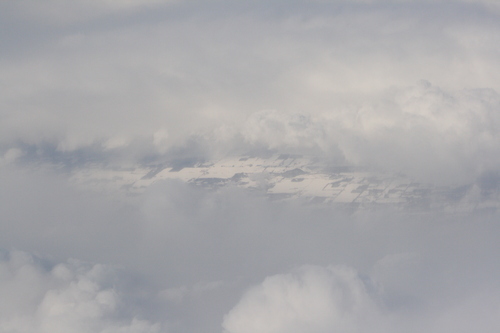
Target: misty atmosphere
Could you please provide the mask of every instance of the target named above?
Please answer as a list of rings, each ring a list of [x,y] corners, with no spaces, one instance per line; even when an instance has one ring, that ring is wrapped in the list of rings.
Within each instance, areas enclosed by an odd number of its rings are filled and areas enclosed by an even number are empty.
[[[0,2],[0,333],[400,333],[495,333],[500,331],[500,35],[500,4],[493,0],[271,0],[267,1],[193,0],[25,0]]]

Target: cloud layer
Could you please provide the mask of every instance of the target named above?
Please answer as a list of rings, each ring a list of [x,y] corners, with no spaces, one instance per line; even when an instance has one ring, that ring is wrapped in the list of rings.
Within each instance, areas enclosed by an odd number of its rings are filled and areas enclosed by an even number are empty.
[[[177,181],[156,182],[133,197],[126,191],[102,192],[90,182],[85,190],[74,186],[70,178],[75,170],[86,173],[147,168],[153,172],[168,166],[210,161],[230,155],[282,153],[311,154],[328,166],[356,165],[376,172],[403,173],[419,181],[442,185],[462,185],[469,196],[485,197],[496,208],[500,181],[500,9],[494,1],[251,1],[87,1],[0,1],[0,249],[0,292],[0,330],[7,332],[230,332],[329,332],[335,330],[355,332],[498,332],[500,285],[498,212],[492,210],[452,215],[423,210],[410,212],[390,208],[373,212],[345,210],[306,204],[302,201],[276,202],[232,186],[211,192]]]
[[[4,306],[17,314],[50,321],[54,319],[51,311],[40,312],[44,297],[54,297],[54,304],[67,304],[70,294],[83,304],[90,303],[97,313],[93,318],[74,317],[63,308],[61,315],[78,327],[79,320],[92,322],[100,328],[133,325],[133,317],[161,324],[162,332],[203,332],[207,330],[221,330],[221,322],[228,332],[244,332],[272,314],[277,332],[292,327],[308,327],[311,331],[350,326],[355,333],[369,326],[396,332],[413,327],[415,331],[446,332],[478,321],[484,324],[484,332],[494,332],[499,326],[497,319],[500,268],[498,264],[498,213],[479,212],[450,216],[428,211],[408,212],[394,210],[348,213],[338,211],[332,207],[305,206],[300,201],[273,202],[238,188],[228,188],[215,192],[200,189],[181,182],[158,182],[127,204],[114,202],[116,198],[70,188],[62,175],[32,174],[16,170],[1,182],[2,206],[0,210],[1,241],[4,247],[17,247],[48,254],[72,272],[64,282],[55,276],[54,265],[29,264],[37,259],[23,253],[19,265],[7,255],[3,265],[12,265],[5,285],[18,285],[33,291],[25,299],[16,292],[5,298]],[[106,264],[119,264],[141,277],[130,288],[126,274],[113,275],[113,270],[104,266],[66,262],[68,256]],[[99,303],[98,296],[102,292],[113,301],[114,307]],[[20,272],[23,266],[32,267],[28,283]],[[80,280],[93,286],[88,292],[78,286]],[[35,323],[31,330],[43,329]],[[117,323],[111,320],[117,316],[121,318]]]
[[[223,326],[226,332],[232,333],[263,332],[277,333],[286,332],[304,332],[323,333],[335,331],[348,332],[399,332],[403,330],[410,332],[466,332],[476,329],[486,332],[495,332],[499,326],[500,303],[497,298],[499,289],[491,289],[460,297],[443,309],[438,306],[432,311],[422,311],[415,317],[415,311],[401,311],[388,302],[385,287],[394,288],[389,284],[385,285],[361,276],[351,268],[340,266],[321,267],[317,266],[304,266],[292,273],[269,276],[259,285],[247,291],[237,305],[224,317]],[[399,255],[398,265],[409,265]],[[400,273],[406,274],[405,268],[399,267]],[[405,281],[391,281],[397,284]],[[393,266],[392,274],[396,273]]]
[[[160,326],[138,318],[129,313],[130,304],[124,304],[123,296],[124,290],[118,290],[115,285],[116,273],[110,268],[103,265],[94,265],[73,260],[55,265],[27,253],[19,251],[2,251],[0,265],[0,289],[2,293],[0,324],[0,329],[4,332],[72,332],[76,333],[93,332],[122,333],[152,333],[160,331]]]
[[[0,41],[6,51],[0,59],[1,81],[4,88],[0,94],[0,151],[5,162],[13,159],[15,148],[27,156],[73,159],[75,154],[81,157],[80,163],[96,160],[142,163],[146,161],[164,162],[181,149],[194,149],[190,143],[197,142],[198,148],[185,154],[205,159],[237,151],[270,149],[314,152],[335,163],[359,164],[405,173],[429,182],[464,183],[498,167],[499,49],[499,9],[487,1],[414,2],[410,1],[300,2],[285,6],[281,2],[229,3],[151,1],[146,3],[106,1],[99,4],[53,2],[41,9],[29,2],[3,3],[4,23],[12,33],[4,34]]]
[[[374,332],[382,331],[380,327],[375,327],[377,311],[376,306],[364,283],[353,270],[345,267],[304,267],[294,274],[278,275],[266,278],[262,284],[247,292],[240,302],[224,319],[223,326],[228,332],[237,333],[261,332],[265,333],[300,332],[329,332],[333,331],[352,332],[362,332],[368,329]]]
[[[402,172],[418,179],[434,183],[438,182],[463,183],[472,181],[485,171],[497,170],[500,166],[497,156],[500,149],[497,129],[500,124],[500,96],[493,90],[469,90],[448,92],[423,81],[415,86],[389,90],[376,100],[362,101],[357,104],[345,105],[329,112],[315,112],[289,115],[283,112],[273,111],[263,111],[251,115],[238,133],[242,134],[244,141],[279,151],[289,151],[299,153],[316,152],[316,154],[329,156],[332,162],[374,167],[388,171]]]

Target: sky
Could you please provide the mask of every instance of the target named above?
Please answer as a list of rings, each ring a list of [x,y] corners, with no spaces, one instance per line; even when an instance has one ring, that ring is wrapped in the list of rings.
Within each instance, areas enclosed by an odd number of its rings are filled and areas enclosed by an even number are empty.
[[[451,332],[499,332],[500,320],[499,212],[475,211],[459,214],[431,211],[404,211],[391,208],[350,213],[328,206],[310,206],[298,201],[274,201],[231,185],[212,192],[175,180],[158,181],[125,201],[123,194],[76,186],[70,176],[77,170],[150,167],[183,161],[205,162],[245,154],[309,154],[331,166],[347,165],[406,176],[437,186],[463,186],[469,195],[498,201],[500,182],[500,6],[494,0],[405,0],[313,1],[92,0],[0,1],[0,332],[204,333]]]

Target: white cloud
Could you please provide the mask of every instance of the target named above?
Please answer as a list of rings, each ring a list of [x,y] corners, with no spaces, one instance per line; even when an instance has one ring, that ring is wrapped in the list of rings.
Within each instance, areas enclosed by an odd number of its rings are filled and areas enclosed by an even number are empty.
[[[165,3],[138,5],[136,1],[126,2],[112,1],[99,3],[54,1],[53,7],[44,3],[43,8],[65,8],[79,15],[82,6],[103,15],[101,19],[82,17],[69,26],[47,28],[49,23],[27,20],[41,36],[33,36],[11,21],[7,21],[19,37],[3,39],[9,52],[0,61],[1,80],[5,88],[0,93],[1,116],[0,139],[1,146],[11,146],[21,142],[38,145],[48,142],[65,151],[73,151],[97,144],[112,147],[149,138],[161,129],[169,134],[159,153],[186,140],[193,133],[212,132],[221,125],[241,127],[243,122],[250,117],[256,126],[267,127],[255,119],[261,110],[273,110],[288,117],[335,113],[344,108],[344,118],[337,119],[346,126],[359,109],[358,100],[365,100],[364,107],[373,109],[370,121],[385,121],[392,116],[380,106],[380,98],[392,99],[385,93],[392,87],[402,90],[421,79],[429,80],[435,89],[454,94],[464,89],[489,88],[499,91],[498,79],[498,12],[489,11],[480,3],[446,2],[439,4],[428,2],[381,3],[301,2],[285,6],[272,2],[256,2],[246,8],[240,2],[222,2],[212,6],[205,2],[181,2],[172,6]],[[316,132],[318,127],[296,128],[289,123],[275,133],[250,132],[249,141],[260,141],[254,135],[265,134],[271,147],[300,142],[310,146],[336,139]],[[34,17],[45,15],[31,0],[19,5],[7,5],[6,11],[16,17],[16,6],[32,8]],[[415,140],[399,133],[403,151]],[[407,100],[415,107],[427,107],[416,100]],[[394,126],[404,133],[404,121]],[[344,128],[328,128],[328,134]],[[352,160],[361,154],[353,151]]]
[[[402,332],[420,332],[424,330],[431,333],[460,332],[468,332],[479,329],[483,332],[496,332],[500,327],[500,303],[498,299],[499,286],[469,293],[469,290],[463,290],[444,302],[444,306],[438,302],[432,303],[429,310],[418,307],[409,308],[401,303],[405,299],[399,299],[396,305],[390,294],[394,289],[393,282],[397,285],[406,284],[415,292],[420,278],[430,278],[425,276],[412,277],[404,267],[390,268],[384,273],[394,274],[392,281],[384,280],[371,280],[367,277],[361,278],[359,274],[351,268],[343,266],[304,266],[294,272],[267,277],[262,283],[246,291],[238,303],[225,315],[222,325],[227,333],[239,333],[262,332],[266,333],[299,332],[323,333],[330,332]],[[415,257],[410,254],[398,254],[382,259],[380,266],[406,265]],[[437,291],[442,298],[442,291]],[[379,272],[384,269],[378,267]]]
[[[179,160],[188,163],[225,155],[272,150],[289,153],[316,154],[330,163],[351,164],[404,173],[426,182],[474,184],[466,194],[474,198],[498,190],[500,163],[500,41],[500,13],[493,1],[190,1],[96,1],[0,1],[0,246],[51,255],[61,265],[46,265],[35,256],[11,250],[1,261],[0,330],[25,332],[90,331],[142,332],[160,330],[153,322],[168,322],[172,332],[202,332],[219,330],[221,319],[247,286],[271,276],[249,292],[225,319],[226,330],[241,333],[259,323],[254,318],[269,318],[277,331],[310,327],[317,331],[337,327],[360,329],[387,325],[395,331],[439,332],[468,327],[466,322],[481,322],[486,333],[496,331],[498,302],[486,294],[498,295],[498,213],[442,216],[426,211],[419,214],[392,211],[348,216],[330,207],[320,209],[297,202],[272,202],[232,187],[213,192],[198,190],[182,183],[158,182],[136,197],[115,196],[72,188],[67,170],[93,172],[92,163],[134,171],[146,165],[160,169],[168,162]],[[112,287],[106,273],[110,267],[66,261],[67,257],[123,265],[149,282],[135,286],[152,298],[150,303],[138,305],[153,318],[149,320],[122,310],[135,301],[128,290]],[[377,298],[357,272],[367,272],[379,284]],[[275,275],[304,264],[313,264],[289,274]],[[387,310],[394,321],[381,316]]]
[[[432,183],[467,183],[473,181],[483,172],[500,168],[499,152],[500,148],[497,129],[500,125],[500,115],[497,111],[500,106],[500,96],[492,90],[471,90],[447,91],[423,81],[418,84],[403,88],[391,89],[374,98],[362,100],[325,111],[313,111],[290,115],[285,112],[265,111],[252,114],[242,126],[240,132],[246,142],[258,146],[279,151],[286,151],[327,156],[339,162],[373,167],[388,171],[402,172],[418,179]]]
[[[402,328],[414,327],[413,332],[425,331],[439,333],[437,319],[450,327],[445,313],[454,313],[455,304],[469,304],[469,298],[489,292],[493,294],[500,290],[496,277],[500,271],[497,260],[500,250],[498,243],[498,213],[488,214],[475,213],[449,216],[428,211],[408,212],[392,210],[363,212],[347,215],[331,207],[304,206],[300,201],[272,202],[241,189],[228,187],[214,192],[198,189],[182,182],[159,182],[147,189],[145,194],[117,203],[119,198],[69,188],[65,176],[22,170],[8,172],[4,167],[0,173],[0,241],[4,247],[15,247],[48,254],[69,269],[57,271],[51,266],[27,265],[28,259],[17,259],[17,277],[5,283],[6,308],[32,318],[46,298],[44,317],[57,312],[57,305],[69,303],[75,298],[83,306],[73,311],[102,324],[122,315],[120,325],[131,325],[134,316],[168,324],[169,332],[201,332],[220,329],[223,315],[233,308],[242,292],[250,285],[293,267],[311,264],[329,268],[307,268],[273,278],[249,294],[237,309],[256,309],[251,311],[235,310],[234,315],[249,321],[256,315],[270,316],[274,306],[287,308],[271,318],[280,319],[279,328],[300,321],[319,329],[327,325],[357,325],[359,315],[401,333]],[[116,263],[142,277],[131,290],[122,287],[110,288],[111,280],[96,268],[91,276],[92,266],[66,263],[66,257],[75,257],[94,262]],[[344,295],[359,306],[347,309],[345,317],[339,318],[342,300],[331,296],[345,289]],[[255,294],[271,301],[260,311]],[[493,333],[498,327],[492,315],[485,316]],[[61,310],[60,314],[78,326],[80,320]],[[322,309],[333,312],[331,318],[314,316]],[[302,317],[289,317],[294,306],[303,313]],[[124,313],[121,309],[134,305],[141,311]],[[15,296],[22,287],[27,290],[25,298]],[[481,317],[471,313],[470,320]],[[378,314],[388,313],[390,320]],[[338,268],[340,264],[353,268]],[[291,300],[285,297],[290,290]],[[488,304],[497,305],[491,298]]]
[[[283,275],[278,275],[266,278],[262,284],[248,291],[241,300],[225,317],[223,326],[229,333],[248,333],[252,332],[275,333],[297,333],[301,332],[322,333],[335,331],[348,332],[364,332],[368,329],[372,332],[381,332],[385,331],[377,324],[379,314],[376,303],[372,298],[365,284],[359,277],[355,271],[346,267],[303,267],[295,273]]]
[[[24,252],[16,251],[2,251],[0,265],[0,288],[2,292],[0,322],[0,330],[4,332],[45,333],[57,333],[61,332],[76,333],[98,332],[105,333],[151,333],[160,332],[160,326],[138,318],[128,312],[123,305],[122,295],[126,290],[119,290],[114,286],[115,272],[110,268],[103,265],[85,263],[73,260],[53,266],[39,258]]]

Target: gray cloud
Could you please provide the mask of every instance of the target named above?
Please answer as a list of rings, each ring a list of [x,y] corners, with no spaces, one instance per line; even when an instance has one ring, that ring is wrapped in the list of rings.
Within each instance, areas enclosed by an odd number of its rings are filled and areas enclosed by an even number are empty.
[[[485,304],[496,306],[495,299],[487,297],[500,290],[497,277],[500,270],[496,259],[499,255],[497,213],[479,212],[449,215],[427,211],[409,212],[393,210],[342,212],[333,207],[308,206],[299,200],[288,202],[271,202],[260,196],[237,188],[224,188],[218,191],[207,191],[182,182],[159,182],[149,187],[143,195],[118,202],[116,197],[71,188],[63,175],[18,170],[8,173],[3,167],[1,185],[1,241],[4,247],[24,248],[30,251],[44,253],[59,262],[65,262],[68,256],[106,264],[119,264],[141,277],[129,291],[131,296],[142,294],[149,301],[133,301],[125,296],[123,304],[134,304],[152,322],[159,322],[171,332],[202,332],[208,329],[221,331],[222,318],[237,304],[241,294],[250,286],[258,284],[267,277],[285,273],[285,280],[300,281],[309,269],[287,275],[293,268],[305,265],[344,266],[349,268],[329,269],[317,268],[319,276],[326,276],[324,284],[310,286],[322,290],[345,274],[352,277],[345,281],[348,293],[361,287],[361,306],[367,305],[378,323],[380,311],[393,319],[381,318],[382,324],[398,328],[411,326],[434,329],[439,323],[448,329],[454,316],[477,320],[474,313],[469,318],[458,314],[484,300]],[[316,323],[313,317],[299,325],[349,325],[360,314],[354,310],[345,317],[339,317],[338,322]],[[266,309],[248,305],[235,308],[234,316],[249,320]],[[238,332],[243,329],[236,319],[228,320],[226,330]],[[493,315],[484,314],[490,332],[498,327]],[[323,311],[343,310],[333,298]],[[321,305],[323,301],[307,294],[307,288],[299,294]],[[284,328],[299,319],[293,317],[279,322]],[[270,292],[277,302],[287,304],[281,295]],[[19,297],[14,294],[6,298],[6,302],[17,302]]]
[[[0,265],[1,276],[0,281],[0,289],[2,293],[0,327],[3,332],[73,332],[77,333],[90,332],[160,332],[160,326],[134,316],[127,311],[128,304],[124,307],[122,294],[126,291],[117,289],[114,283],[116,273],[109,267],[102,265],[95,265],[72,260],[54,265],[37,257],[21,251],[2,251]]]
[[[414,280],[404,266],[407,259],[393,257],[382,259],[384,265],[392,266],[397,262],[398,278],[386,284],[361,276],[352,268],[341,266],[332,267],[304,266],[292,273],[269,276],[260,284],[247,291],[237,305],[226,314],[223,321],[225,332],[237,333],[254,332],[329,332],[333,331],[356,332],[399,332],[403,330],[410,332],[419,332],[423,330],[430,332],[465,332],[479,327],[484,332],[495,332],[499,326],[498,313],[500,305],[497,299],[499,288],[476,291],[471,294],[467,291],[460,295],[455,295],[453,302],[442,309],[441,305],[433,304],[434,309],[421,312],[415,318],[415,309],[401,311],[402,306],[388,303],[385,287],[393,288],[392,283],[400,284],[401,282],[412,283],[401,277],[401,273]],[[396,273],[393,266],[390,273]]]
[[[275,109],[286,114],[322,111],[336,113],[345,98],[374,94],[393,86],[406,86],[425,78],[442,89],[485,88],[499,89],[496,80],[498,22],[495,11],[489,11],[479,3],[399,4],[368,3],[348,4],[338,2],[301,4],[286,7],[276,3],[247,6],[221,3],[213,7],[203,3],[181,3],[122,13],[112,15],[103,8],[115,6],[115,1],[96,6],[104,16],[96,21],[88,19],[46,30],[44,24],[30,20],[34,30],[43,30],[43,40],[17,48],[13,46],[0,64],[5,89],[2,93],[2,142],[8,145],[19,140],[28,143],[52,142],[63,152],[100,142],[104,148],[125,146],[138,137],[154,138],[155,133],[168,133],[166,144],[172,145],[202,128],[219,124],[222,119],[229,124],[243,121],[249,114],[265,109]],[[11,29],[29,40],[29,32],[12,23]],[[65,5],[78,13],[77,7]],[[15,42],[23,43],[24,37]]]
[[[273,149],[307,151],[325,155],[332,161],[367,165],[406,173],[423,180],[461,183],[470,182],[482,173],[497,169],[498,85],[498,11],[490,9],[486,2],[360,2],[356,3],[330,2],[295,3],[288,6],[275,2],[249,5],[222,2],[213,5],[203,2],[153,2],[146,4],[105,2],[96,6],[81,2],[70,5],[56,2],[30,14],[42,18],[62,10],[58,17],[68,17],[68,22],[49,28],[49,22],[24,17],[29,2],[5,3],[6,11],[30,24],[28,30],[9,19],[5,23],[17,38],[14,42],[7,33],[0,39],[9,51],[0,60],[0,71],[4,88],[0,94],[1,115],[0,148],[4,154],[12,148],[31,147],[40,153],[49,145],[59,154],[90,151],[100,159],[116,158],[120,161],[168,160],[164,155],[183,146],[193,138],[202,138],[204,155],[255,149]],[[416,82],[427,79],[432,85]]]
[[[325,332],[338,331],[361,332],[367,329],[374,332],[384,331],[375,325],[377,313],[376,305],[370,296],[364,283],[353,270],[345,267],[329,267],[325,269],[320,267],[303,267],[297,274],[279,275],[266,278],[262,284],[247,292],[237,306],[228,313],[224,320],[223,325],[228,332],[241,333],[258,331],[275,333],[286,332]]]
[[[314,151],[319,155],[329,155],[340,163],[369,166],[408,174],[415,178],[433,183],[440,182],[471,182],[482,173],[499,168],[498,154],[500,150],[497,129],[500,120],[498,112],[500,101],[498,94],[490,90],[471,90],[447,92],[424,81],[418,85],[400,89],[392,89],[376,100],[366,101],[344,106],[336,110],[289,115],[283,112],[271,111],[257,113],[250,116],[240,132],[246,142],[282,151],[288,150],[303,153]]]
[[[311,154],[329,165],[356,165],[379,171],[403,173],[426,183],[463,185],[463,198],[498,201],[499,143],[499,7],[492,1],[258,1],[253,3],[226,1],[80,1],[68,2],[52,0],[40,4],[35,1],[0,2],[0,245],[3,249],[17,248],[39,256],[13,250],[3,253],[0,276],[2,293],[0,323],[3,331],[203,332],[212,331],[244,332],[271,314],[276,326],[258,329],[271,332],[299,329],[315,332],[349,327],[353,332],[379,329],[389,332],[455,332],[470,330],[473,322],[481,332],[498,331],[498,212],[482,211],[454,215],[423,210],[408,212],[390,208],[371,212],[312,205],[302,200],[273,201],[232,186],[210,191],[176,181],[157,182],[133,197],[126,191],[99,191],[103,184],[86,184],[87,190],[74,185],[73,171],[92,173],[147,167],[153,174],[168,165],[179,168],[229,155],[283,153]],[[125,268],[131,275],[116,271],[115,264]],[[98,265],[69,260],[75,258]]]

